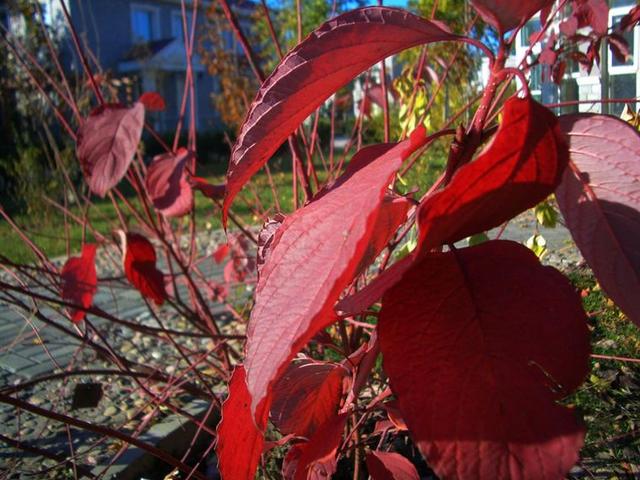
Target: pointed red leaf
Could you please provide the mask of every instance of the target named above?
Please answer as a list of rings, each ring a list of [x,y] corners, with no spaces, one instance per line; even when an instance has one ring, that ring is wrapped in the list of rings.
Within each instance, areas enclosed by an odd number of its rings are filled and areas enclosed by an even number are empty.
[[[551,6],[555,0],[530,0],[522,1],[500,0],[470,0],[473,6],[485,22],[491,25],[500,32],[504,33],[524,23],[537,12]]]
[[[133,107],[129,108],[119,105],[105,105],[94,110],[80,127],[77,133],[77,155],[87,182],[92,192],[102,197],[123,178],[136,152],[141,136],[144,123],[144,106],[140,103],[136,103]]]
[[[147,190],[155,208],[166,217],[182,217],[193,209],[193,193],[190,185],[187,181],[185,168],[188,161],[193,159],[192,153],[181,147],[176,154],[168,153],[156,156],[148,169],[145,182]]]
[[[339,415],[335,415],[319,427],[309,442],[294,445],[289,453],[284,473],[285,480],[319,480],[331,477],[336,470],[337,464],[336,453],[341,441],[348,414],[344,413]]]
[[[87,308],[91,307],[97,288],[97,277],[95,263],[96,245],[92,244],[83,244],[82,251],[80,257],[70,257],[64,265],[61,272],[62,288],[62,299],[68,302]],[[80,322],[85,316],[85,311],[71,308],[70,307],[69,312],[71,319],[74,323]]]
[[[569,137],[571,162],[556,193],[558,204],[574,240],[605,291],[627,315],[634,322],[640,326],[640,217],[640,136],[631,126],[615,118],[601,115],[575,114],[560,117],[560,125]]]
[[[382,7],[369,7],[351,11],[332,19],[321,26],[288,54],[261,87],[249,111],[233,149],[227,176],[227,191],[224,202],[223,222],[226,226],[226,214],[234,198],[251,176],[259,170],[300,123],[336,91],[362,72],[386,57],[415,46],[437,41],[457,39],[442,24],[422,19],[404,10]]]
[[[153,245],[145,238],[141,235],[133,233],[127,233],[124,250],[124,266],[125,274],[130,283],[145,297],[150,299],[160,306],[167,297],[164,280],[164,275],[156,267],[156,254]]]
[[[230,247],[228,243],[225,243],[220,245],[213,254],[214,259],[217,264],[220,264],[229,253],[230,251]]]
[[[143,104],[148,111],[161,111],[165,110],[166,106],[164,98],[160,94],[156,92],[144,92],[140,97],[138,101]]]
[[[373,451],[366,456],[366,462],[369,475],[375,480],[419,480],[420,478],[414,465],[406,458],[398,453],[378,451]]]
[[[332,308],[339,296],[362,266],[362,259],[372,254],[368,250],[368,244],[380,245],[379,239],[373,238],[380,209],[387,204],[384,200],[389,184],[405,158],[427,141],[422,129],[413,133],[411,137],[360,169],[338,187],[286,218],[278,232],[280,236],[262,268],[248,330],[245,367],[254,410],[296,353],[320,330],[331,324],[336,319]]]
[[[347,369],[339,365],[306,360],[292,363],[274,386],[273,393],[273,401],[271,409],[271,419],[273,423],[283,435],[292,434],[301,437],[311,438],[318,427],[337,415],[343,395],[343,381],[348,373]]]
[[[378,324],[383,364],[404,419],[417,445],[431,466],[441,478],[506,479],[563,478],[577,460],[584,434],[571,410],[555,402],[577,388],[589,370],[589,333],[580,298],[566,278],[555,269],[542,266],[532,252],[516,242],[492,241],[453,252],[429,254],[406,273],[402,280],[385,294]]]
[[[193,189],[199,190],[204,196],[213,200],[220,200],[224,198],[226,189],[226,184],[221,184],[213,185],[209,183],[206,179],[199,177],[191,176],[189,181]]]
[[[279,240],[279,234],[280,228],[286,217],[281,214],[276,214],[274,218],[268,220],[264,223],[258,236],[256,262],[257,272],[259,277],[263,265],[265,264],[268,256]]]
[[[229,395],[222,407],[222,418],[217,428],[216,452],[218,459],[218,467],[223,480],[254,480],[258,464],[264,445],[264,437],[263,432],[266,426],[267,412],[262,410],[257,417],[259,422],[257,427],[250,409],[250,396],[246,387],[244,367],[240,365],[235,368],[229,386]]]
[[[428,199],[421,207],[419,213],[420,240],[421,248],[426,250],[448,243],[452,243],[472,235],[498,226],[522,212],[533,207],[553,193],[559,183],[568,162],[568,151],[564,135],[559,129],[557,119],[551,111],[530,98],[524,99],[513,97],[504,104],[502,122],[492,142],[478,158],[459,169],[448,186]]]

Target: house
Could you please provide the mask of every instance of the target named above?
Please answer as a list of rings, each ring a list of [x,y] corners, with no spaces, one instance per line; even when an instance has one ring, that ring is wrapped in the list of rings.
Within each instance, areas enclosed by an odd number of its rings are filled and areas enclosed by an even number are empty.
[[[177,123],[185,90],[187,61],[184,43],[183,19],[180,0],[68,0],[74,26],[101,68],[118,77],[126,77],[133,81],[133,97],[147,91],[158,91],[166,101],[166,111],[149,114],[149,118],[159,132],[174,130]],[[198,31],[204,25],[206,9],[211,5],[211,1],[201,1],[196,17],[196,44],[192,61],[195,95],[195,120],[198,131],[221,128],[220,119],[211,102],[211,95],[218,87],[216,79],[208,74],[197,52]],[[252,7],[251,2],[232,2],[240,18],[246,22]],[[192,25],[192,0],[186,2],[187,18],[187,35]],[[186,125],[191,117],[191,103],[186,101]],[[81,69],[79,59],[73,54],[72,69]],[[238,48],[230,42],[230,48]]]
[[[601,59],[600,66],[594,66],[591,72],[587,73],[576,63],[570,64],[560,87],[544,78],[541,65],[534,67],[530,73],[530,87],[533,95],[546,104],[572,100],[589,101],[597,101],[605,99],[627,98],[636,98],[640,92],[640,61],[639,52],[640,28],[636,27],[633,31],[626,33],[625,36],[630,48],[630,56],[626,62],[621,62],[612,55],[606,46],[601,47]],[[519,32],[516,42],[515,53],[509,60],[509,66],[519,65],[529,47],[529,40],[532,33],[540,30],[540,20],[536,17],[528,22],[526,26]],[[636,4],[636,0],[609,0],[609,27],[615,26],[621,19]],[[576,109],[583,112],[606,113],[619,116],[625,106],[621,103],[607,104],[597,103],[582,103]],[[537,44],[533,50],[534,55],[540,53],[540,48]]]

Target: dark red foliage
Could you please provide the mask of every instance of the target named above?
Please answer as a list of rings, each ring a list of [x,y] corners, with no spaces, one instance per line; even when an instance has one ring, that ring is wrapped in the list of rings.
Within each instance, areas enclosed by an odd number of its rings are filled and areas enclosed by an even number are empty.
[[[148,169],[146,179],[146,187],[155,208],[167,217],[182,217],[193,209],[193,193],[190,185],[187,181],[185,167],[193,158],[193,153],[181,147],[175,154],[169,153],[156,156]]]
[[[223,480],[254,480],[258,464],[264,445],[264,437],[263,432],[266,426],[268,411],[259,411],[254,419],[250,406],[251,398],[246,386],[244,366],[239,365],[235,369],[229,384],[229,395],[222,408],[222,418],[217,428],[216,452],[218,459],[218,467]]]
[[[373,451],[367,455],[366,461],[368,472],[373,480],[419,480],[420,478],[414,465],[408,459],[397,453],[378,451]]]
[[[622,18],[619,25],[619,29],[623,31],[629,31],[633,29],[640,21],[640,5],[637,5],[630,10],[629,13]]]
[[[550,7],[554,2],[554,0],[532,0],[522,1],[500,0],[471,0],[471,3],[485,22],[491,25],[500,32],[504,33],[524,23],[536,13],[542,9]]]
[[[232,152],[227,175],[227,190],[224,203],[223,222],[226,226],[226,214],[235,196],[254,173],[260,169],[301,122],[334,93],[360,73],[386,57],[405,49],[422,44],[456,38],[441,23],[425,20],[402,10],[383,7],[369,7],[351,11],[328,21],[288,54],[261,87],[248,113]]]
[[[427,199],[419,210],[420,243],[425,250],[455,242],[471,235],[488,230],[499,225],[543,200],[553,192],[559,183],[568,161],[568,151],[564,136],[558,127],[556,115],[530,98],[522,99],[513,97],[504,104],[502,122],[492,142],[477,159],[460,168],[446,188]]]
[[[82,248],[82,252],[80,257],[70,257],[63,266],[61,273],[62,288],[61,295],[63,300],[77,305],[87,309],[92,306],[93,298],[97,290],[97,275],[95,265],[96,244],[84,244]],[[69,308],[68,310],[72,321],[76,323],[84,319],[86,313],[85,310]]]
[[[165,288],[164,275],[156,267],[156,253],[154,247],[146,238],[141,235],[133,233],[127,233],[124,249],[124,268],[125,274],[130,283],[145,297],[160,305],[168,298]]]
[[[165,110],[166,106],[165,100],[159,93],[155,92],[144,92],[140,97],[138,101],[143,104],[148,111],[161,111]]]
[[[139,144],[144,124],[144,107],[141,103],[137,103],[130,108],[115,104],[110,104],[99,107],[93,111],[80,127],[77,133],[77,155],[85,177],[92,192],[102,197],[121,180],[127,171]]]
[[[542,266],[535,255],[525,247],[513,242],[491,241],[478,246],[445,253],[429,254],[406,273],[400,282],[385,294],[379,320],[379,331],[383,365],[413,438],[430,465],[441,478],[509,479],[563,478],[576,461],[585,433],[571,410],[557,404],[558,400],[578,387],[587,373],[589,364],[589,334],[580,299],[566,278],[553,268]]]
[[[640,252],[637,247],[640,235],[640,137],[631,126],[615,118],[601,115],[576,114],[559,117],[561,128],[567,133],[570,146],[571,162],[556,193],[558,204],[574,240],[605,291],[628,316],[631,320],[640,326]]]
[[[189,180],[190,184],[192,188],[198,190],[205,196],[213,200],[222,200],[224,197],[226,189],[226,184],[214,185],[210,184],[206,179],[199,177],[191,176]]]
[[[344,383],[349,371],[341,365],[304,360],[292,363],[274,386],[273,393],[273,401],[271,409],[271,420],[276,427],[283,435],[292,434],[299,437],[311,438],[318,427],[337,415],[344,392]]]

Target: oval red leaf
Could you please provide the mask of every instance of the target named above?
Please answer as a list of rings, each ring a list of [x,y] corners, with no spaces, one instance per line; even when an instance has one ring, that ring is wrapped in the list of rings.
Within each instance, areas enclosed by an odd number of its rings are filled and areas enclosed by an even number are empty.
[[[501,32],[504,33],[524,23],[537,12],[552,5],[555,0],[530,0],[522,1],[500,0],[470,0],[473,6],[485,22],[491,25]]]
[[[556,116],[549,110],[530,98],[522,99],[513,97],[504,104],[502,122],[492,142],[478,158],[459,169],[447,187],[426,200],[419,210],[420,244],[423,251],[448,243],[453,243],[472,235],[498,226],[522,212],[533,207],[550,195],[560,182],[568,161],[568,150],[564,135],[559,129]]]
[[[402,414],[413,438],[430,465],[441,478],[508,479],[563,478],[577,460],[584,434],[571,410],[555,402],[579,386],[589,370],[589,332],[580,299],[566,278],[555,269],[542,266],[532,252],[516,242],[493,241],[453,252],[429,254],[406,273],[402,280],[385,294],[379,318],[379,333],[383,364]]]
[[[260,169],[301,122],[334,93],[356,76],[384,58],[411,47],[431,42],[457,39],[441,23],[424,20],[404,10],[382,7],[369,7],[350,11],[323,24],[286,56],[261,87],[249,111],[233,149],[227,175],[227,190],[224,202],[223,222],[226,226],[226,214],[234,198],[250,177]]]
[[[86,309],[92,306],[93,298],[97,290],[97,275],[95,265],[96,244],[85,244],[82,248],[81,257],[70,257],[64,265],[61,272],[62,288],[62,299],[66,301],[80,306]],[[69,312],[71,319],[74,323],[80,322],[85,316],[86,311],[69,308]]]
[[[133,233],[127,233],[124,250],[124,266],[125,274],[130,283],[145,297],[153,301],[158,305],[161,305],[167,297],[163,273],[156,268],[156,254],[153,245],[145,238],[141,235]]]
[[[264,437],[262,432],[266,426],[267,412],[260,412],[258,425],[260,429],[256,426],[250,407],[250,396],[246,387],[244,366],[238,365],[234,371],[229,386],[229,395],[222,407],[222,418],[217,428],[216,452],[218,459],[218,467],[223,480],[254,480],[258,464],[264,445]]]
[[[373,451],[366,456],[366,461],[368,472],[373,480],[419,480],[420,477],[414,465],[406,458],[398,453],[377,451]]]
[[[140,141],[144,124],[144,106],[140,103],[136,103],[133,107],[129,108],[119,105],[105,105],[94,110],[83,123],[77,133],[77,155],[87,182],[92,192],[102,197],[123,178],[135,154]]]
[[[159,93],[155,92],[144,92],[140,97],[138,101],[143,104],[148,111],[161,111],[165,110],[166,106],[165,100]]]
[[[386,235],[385,242],[398,226],[387,225],[391,231],[376,230],[377,220],[385,208],[397,208],[396,204],[384,201],[389,184],[405,158],[427,141],[423,129],[412,134],[411,138],[354,172],[345,182],[286,218],[278,231],[279,238],[262,267],[248,330],[245,365],[249,390],[252,395],[252,406],[254,410],[267,393],[273,382],[288,365],[293,356],[319,331],[335,321],[333,307],[339,296],[362,266],[365,256],[372,258],[368,246],[383,243],[373,235]],[[401,222],[404,216],[391,215]]]
[[[343,381],[349,372],[343,367],[335,364],[315,362],[310,360],[306,360],[292,363],[274,386],[273,393],[273,401],[271,409],[271,419],[273,423],[283,435],[292,434],[301,437],[311,438],[318,427],[337,415],[343,394]]]
[[[190,212],[193,207],[193,193],[190,185],[187,181],[185,169],[187,162],[193,158],[192,153],[181,147],[176,154],[168,153],[156,156],[148,169],[145,181],[147,190],[155,208],[167,217],[180,217]]]
[[[640,326],[640,218],[640,136],[631,126],[615,118],[601,115],[575,114],[560,117],[560,125],[569,137],[571,162],[556,193],[558,204],[574,240],[605,291],[634,323]]]

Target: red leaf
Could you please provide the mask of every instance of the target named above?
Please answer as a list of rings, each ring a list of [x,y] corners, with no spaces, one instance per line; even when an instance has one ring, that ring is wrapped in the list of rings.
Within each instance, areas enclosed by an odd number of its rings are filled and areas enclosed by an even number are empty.
[[[220,200],[224,198],[226,189],[226,184],[213,185],[209,184],[207,180],[200,177],[190,176],[190,183],[193,188],[200,191],[204,196],[213,200]]]
[[[148,111],[161,111],[165,110],[166,106],[164,98],[160,94],[156,92],[144,92],[140,97],[138,101],[143,104]]]
[[[554,2],[554,0],[532,0],[522,1],[500,0],[471,0],[471,3],[485,22],[491,25],[500,32],[504,33],[524,23],[537,12],[543,9],[550,7]]]
[[[273,382],[286,367],[295,354],[319,331],[334,322],[333,305],[347,285],[351,283],[367,252],[368,243],[379,244],[377,239],[372,238],[388,186],[404,159],[427,141],[422,128],[382,156],[364,166],[338,187],[286,218],[279,230],[280,237],[263,266],[256,290],[255,301],[250,320],[246,350],[247,383],[252,396],[252,410],[265,397]]]
[[[193,158],[192,153],[182,147],[176,154],[168,153],[156,156],[148,169],[146,179],[146,187],[155,208],[166,217],[181,217],[188,213],[193,207],[193,193],[191,187],[186,179],[185,171],[186,163]]]
[[[343,390],[343,380],[349,372],[342,366],[328,363],[321,363],[308,360],[304,361],[292,363],[274,386],[273,393],[273,401],[271,409],[271,419],[273,423],[283,435],[293,434],[297,436],[311,438],[318,427],[337,415],[342,398]]]
[[[640,21],[640,5],[637,5],[630,10],[629,13],[622,18],[619,25],[619,29],[622,31],[629,31],[635,27]]]
[[[421,207],[419,213],[420,241],[423,251],[448,243],[452,243],[479,232],[488,231],[541,202],[553,192],[559,183],[568,161],[568,151],[564,136],[557,124],[557,119],[552,112],[532,99],[521,99],[513,97],[504,104],[502,123],[493,141],[477,159],[459,169],[448,186],[428,199]]]
[[[319,427],[309,442],[295,445],[288,454],[283,475],[286,480],[319,480],[329,478],[335,473],[337,465],[335,455],[341,441],[348,414],[344,413],[339,415],[335,415]]]
[[[267,219],[258,235],[258,239],[256,261],[257,272],[259,277],[263,265],[266,263],[267,258],[271,251],[277,243],[279,239],[278,231],[280,231],[280,227],[285,220],[285,216],[277,213],[273,219]]]
[[[598,36],[606,35],[608,28],[609,8],[606,0],[574,0],[573,5],[573,16],[577,17],[579,29],[589,25]]]
[[[64,265],[61,272],[62,288],[62,299],[66,301],[83,307],[87,309],[92,306],[93,298],[97,289],[97,277],[95,263],[96,245],[92,244],[83,244],[82,251],[80,257],[70,257]],[[71,308],[69,308],[69,312],[71,319],[74,323],[80,322],[85,316],[85,311]]]
[[[560,125],[569,137],[571,159],[569,168],[565,171],[563,180],[556,192],[558,204],[576,244],[592,269],[602,287],[631,320],[640,326],[640,252],[638,248],[640,237],[640,136],[631,126],[615,118],[601,115],[575,114],[560,117]]]
[[[459,38],[448,32],[442,24],[422,19],[403,10],[383,7],[369,7],[351,11],[332,19],[321,26],[288,54],[261,87],[249,111],[233,149],[227,176],[227,188],[223,211],[223,222],[226,226],[226,214],[234,198],[249,178],[261,168],[299,124],[336,91],[362,72],[386,57],[411,47],[437,41],[451,40]]]
[[[397,453],[377,451],[373,451],[366,456],[366,461],[368,472],[373,480],[419,480],[420,478],[414,465],[407,459],[403,456]]]
[[[263,432],[266,426],[267,416],[268,411],[260,411],[257,416],[258,427],[254,422],[250,407],[250,395],[246,388],[244,367],[240,365],[235,368],[229,386],[229,395],[222,407],[222,418],[217,428],[217,439],[215,448],[218,459],[218,467],[223,480],[254,480],[259,460],[264,444],[264,437]]]
[[[144,121],[144,108],[141,103],[137,103],[131,108],[111,104],[100,107],[93,111],[80,127],[77,134],[77,155],[88,184],[92,192],[102,197],[123,178],[134,156],[141,137]]]
[[[124,266],[125,274],[130,283],[145,297],[150,299],[160,306],[167,297],[163,274],[156,267],[156,254],[153,245],[145,238],[141,235],[133,233],[127,233],[124,250]]]
[[[217,264],[220,264],[229,253],[230,251],[230,247],[228,243],[225,243],[220,245],[213,254],[214,259]]]
[[[507,241],[492,241],[453,252],[429,254],[406,273],[402,280],[385,294],[378,324],[383,364],[404,419],[416,443],[430,465],[441,478],[507,479],[562,478],[577,460],[584,434],[572,411],[555,402],[579,386],[589,370],[589,333],[579,297],[565,277],[553,268],[542,266],[535,255],[522,245]]]

